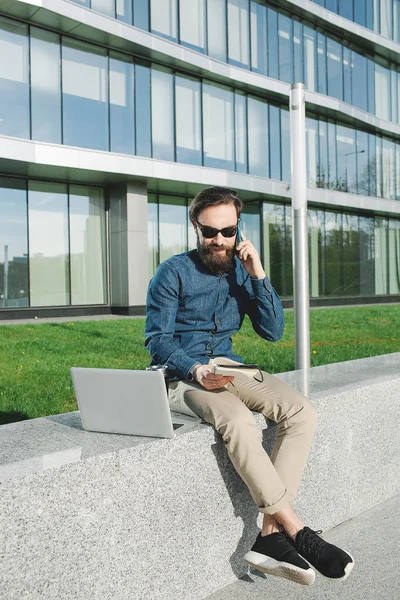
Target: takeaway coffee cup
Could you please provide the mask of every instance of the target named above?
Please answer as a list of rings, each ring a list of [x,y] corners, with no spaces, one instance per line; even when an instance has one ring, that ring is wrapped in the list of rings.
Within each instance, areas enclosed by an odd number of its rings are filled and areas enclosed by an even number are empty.
[[[169,371],[167,365],[154,365],[146,368],[146,371],[159,371],[163,374],[167,392],[168,394],[169,375]]]

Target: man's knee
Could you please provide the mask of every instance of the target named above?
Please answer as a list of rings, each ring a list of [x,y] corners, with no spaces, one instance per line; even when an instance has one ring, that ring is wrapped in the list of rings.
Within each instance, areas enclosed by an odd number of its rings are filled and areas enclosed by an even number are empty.
[[[243,437],[245,434],[250,432],[257,434],[258,430],[252,413],[249,411],[244,412],[240,411],[240,413],[236,413],[226,418],[221,419],[221,416],[216,420],[215,427],[222,437],[225,443],[227,443],[233,438],[237,436]]]
[[[317,424],[318,417],[317,414],[317,410],[308,398],[304,396],[301,396],[298,405],[298,409],[293,416],[288,416],[288,420],[307,426],[310,430],[315,431]]]

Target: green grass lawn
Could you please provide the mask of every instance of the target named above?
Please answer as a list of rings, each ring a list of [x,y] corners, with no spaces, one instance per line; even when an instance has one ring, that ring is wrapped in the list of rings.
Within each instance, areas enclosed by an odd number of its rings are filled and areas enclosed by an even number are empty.
[[[144,369],[149,363],[149,356],[144,346],[144,319],[122,319],[98,321],[73,321],[62,323],[0,326],[0,424],[27,418],[32,418],[71,411],[77,408],[69,371],[71,366],[131,369]],[[323,309],[311,311],[312,366],[400,351],[400,305]],[[246,320],[242,329],[234,338],[234,351],[243,357],[246,362],[256,362],[263,369],[271,373],[276,373],[294,369],[294,334],[293,311],[285,311],[286,325],[283,337],[278,343],[269,343],[261,339],[253,332],[250,322]]]

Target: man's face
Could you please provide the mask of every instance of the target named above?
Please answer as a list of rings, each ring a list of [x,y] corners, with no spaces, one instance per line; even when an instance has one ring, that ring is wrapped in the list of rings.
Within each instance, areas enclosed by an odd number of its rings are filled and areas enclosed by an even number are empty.
[[[222,204],[220,205],[206,208],[198,215],[197,219],[198,223],[193,222],[197,237],[197,249],[201,259],[206,266],[214,273],[221,274],[229,272],[233,270],[235,265],[234,260],[234,254],[236,234],[230,237],[224,237],[220,231],[214,238],[206,238],[201,231],[202,227],[212,227],[219,230],[227,228],[237,227],[238,218],[234,204]]]

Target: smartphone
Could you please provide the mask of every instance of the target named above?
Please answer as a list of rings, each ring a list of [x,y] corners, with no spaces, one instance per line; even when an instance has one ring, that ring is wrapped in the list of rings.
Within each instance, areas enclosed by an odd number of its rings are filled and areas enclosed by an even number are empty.
[[[240,225],[240,221],[239,219],[237,226],[237,234],[235,244],[235,250],[237,246],[242,240]]]

